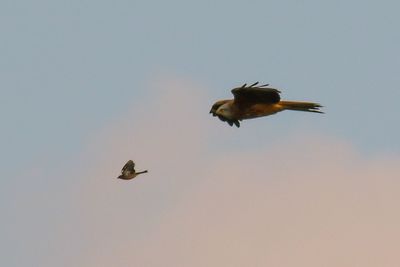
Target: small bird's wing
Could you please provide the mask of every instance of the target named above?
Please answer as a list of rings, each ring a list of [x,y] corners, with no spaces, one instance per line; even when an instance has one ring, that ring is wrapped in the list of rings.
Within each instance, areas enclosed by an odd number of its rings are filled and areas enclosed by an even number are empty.
[[[245,84],[243,86],[232,89],[231,91],[234,96],[234,103],[240,106],[244,106],[259,103],[264,103],[269,104],[278,103],[280,100],[280,91],[274,88],[270,88],[268,84],[260,85],[259,86],[257,82],[249,86]]]
[[[121,171],[122,173],[126,172],[124,171],[135,172],[134,166],[135,168],[135,163],[131,160],[129,160],[124,166]]]

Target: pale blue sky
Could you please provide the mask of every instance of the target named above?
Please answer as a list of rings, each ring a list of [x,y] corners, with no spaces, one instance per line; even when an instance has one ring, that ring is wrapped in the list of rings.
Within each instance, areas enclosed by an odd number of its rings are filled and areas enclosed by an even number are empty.
[[[186,80],[198,85],[209,98],[202,111],[205,115],[199,120],[210,121],[216,120],[208,114],[211,103],[218,99],[231,97],[230,88],[243,83],[258,81],[270,84],[282,90],[282,98],[292,100],[309,100],[319,102],[325,106],[326,115],[284,113],[271,117],[243,123],[241,129],[230,129],[234,132],[240,131],[247,143],[239,142],[238,146],[258,146],[259,139],[251,137],[264,135],[269,142],[298,130],[314,132],[343,140],[353,145],[367,157],[389,153],[399,155],[400,145],[398,138],[400,131],[398,104],[400,97],[400,53],[400,22],[398,1],[183,1],[105,1],[101,0],[65,1],[20,1],[2,0],[0,4],[0,77],[1,163],[0,209],[3,217],[14,217],[13,204],[18,188],[39,186],[31,180],[38,179],[46,186],[63,167],[79,165],[77,157],[97,133],[144,101],[149,101],[160,92],[153,89],[154,81],[169,77]],[[23,260],[15,260],[17,253],[0,257],[5,266],[46,266],[24,264]],[[53,180],[49,189],[68,187],[68,181]],[[229,148],[232,144],[211,140],[215,150]],[[21,237],[10,222],[8,234],[10,240]],[[36,169],[47,170],[36,177],[26,177],[27,171]],[[3,239],[0,243],[0,251],[10,245]],[[229,126],[215,123],[216,132]],[[22,257],[29,249],[21,249]],[[153,112],[143,108],[142,113]]]
[[[391,150],[397,152],[400,148],[396,138],[400,134],[397,109],[400,79],[398,72],[400,61],[398,51],[400,36],[398,29],[397,5],[395,1],[376,2],[372,1],[264,1],[244,2],[170,1],[166,2],[136,1],[1,1],[1,85],[2,95],[1,112],[3,127],[2,149],[10,160],[27,160],[44,151],[59,151],[63,154],[73,153],[93,131],[124,111],[125,107],[146,94],[151,94],[151,89],[144,86],[156,76],[166,72],[185,77],[206,85],[210,92],[210,104],[215,98],[230,97],[229,88],[238,84],[260,80],[282,88],[284,98],[319,100],[326,108],[327,114],[319,126],[330,133],[350,139],[363,149],[371,151]],[[290,120],[294,117],[289,115],[283,119]],[[21,159],[22,152],[26,155]]]

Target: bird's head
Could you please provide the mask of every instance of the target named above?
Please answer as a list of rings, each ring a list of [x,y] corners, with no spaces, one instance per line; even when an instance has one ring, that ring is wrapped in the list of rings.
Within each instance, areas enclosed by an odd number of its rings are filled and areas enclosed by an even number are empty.
[[[231,107],[230,107],[229,103],[225,103],[218,108],[215,113],[218,117],[220,117],[224,118],[228,120],[233,120],[234,118],[233,114],[232,113]]]
[[[225,104],[228,100],[221,100],[219,101],[218,101],[213,104],[209,113],[210,113],[214,116],[217,116],[216,112],[221,105]]]
[[[240,124],[238,120],[233,118],[234,117],[231,110],[231,106],[230,102],[232,102],[232,100],[220,100],[213,104],[212,108],[211,108],[210,112],[213,116],[217,116],[220,120],[226,122],[231,126],[234,124],[238,127],[240,127]]]

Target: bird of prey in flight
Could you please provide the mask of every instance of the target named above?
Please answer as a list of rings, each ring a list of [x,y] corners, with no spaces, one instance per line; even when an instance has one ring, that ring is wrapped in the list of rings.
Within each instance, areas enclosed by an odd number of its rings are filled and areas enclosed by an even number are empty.
[[[280,91],[274,88],[269,87],[269,84],[259,85],[257,82],[249,86],[245,83],[243,86],[232,89],[231,91],[234,96],[234,99],[216,101],[209,112],[214,116],[217,116],[221,121],[225,121],[232,127],[234,123],[238,127],[240,127],[240,121],[259,117],[271,115],[284,110],[293,110],[320,113],[324,113],[319,109],[323,106],[317,103],[294,101],[281,101],[280,96]]]
[[[134,178],[138,175],[143,173],[147,173],[148,171],[146,170],[138,172],[135,171],[135,163],[131,160],[129,160],[124,166],[121,171],[121,175],[117,177],[120,179],[127,180],[129,180]]]

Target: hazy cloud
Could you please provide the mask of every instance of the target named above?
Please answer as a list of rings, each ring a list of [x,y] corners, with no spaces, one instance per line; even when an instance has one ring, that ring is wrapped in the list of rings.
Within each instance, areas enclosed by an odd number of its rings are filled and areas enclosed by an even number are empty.
[[[135,101],[126,114],[97,133],[79,157],[82,164],[68,174],[72,187],[70,206],[51,241],[51,262],[55,263],[62,258],[72,266],[286,266],[310,267],[331,266],[395,266],[400,263],[398,252],[400,244],[400,217],[398,206],[400,202],[400,159],[395,157],[381,158],[365,158],[349,144],[336,138],[299,129],[286,137],[268,136],[273,140],[245,150],[241,148],[251,136],[245,129],[236,129],[220,124],[207,114],[210,101],[207,95],[203,95],[201,86],[177,79],[167,79],[151,86],[160,92],[159,97],[148,99],[144,102]],[[123,165],[129,158],[137,162],[137,169],[148,169],[149,173],[129,182],[115,179]],[[233,142],[234,138],[225,140],[223,135],[243,137],[240,146],[233,145],[226,152],[210,145],[219,142]],[[40,255],[47,255],[43,250]]]

